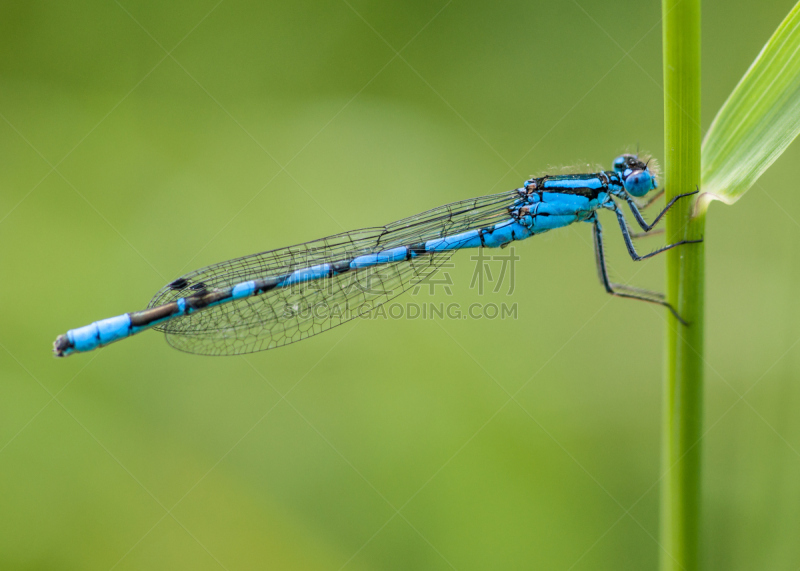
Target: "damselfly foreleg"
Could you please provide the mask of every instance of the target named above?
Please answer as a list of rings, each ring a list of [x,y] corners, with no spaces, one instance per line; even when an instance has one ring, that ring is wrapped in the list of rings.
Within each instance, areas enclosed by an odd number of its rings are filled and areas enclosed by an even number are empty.
[[[673,244],[669,244],[650,253],[643,256],[640,256],[635,249],[629,229],[625,218],[618,206],[615,202],[613,208],[618,220],[620,228],[622,232],[624,240],[630,256],[635,261],[640,261],[654,256],[658,254],[684,244],[700,243],[703,240],[682,240]]]
[[[628,230],[630,235],[632,239],[636,240],[637,239],[650,237],[664,234],[666,229],[660,228],[654,229],[648,232],[632,232],[629,225]],[[652,203],[651,200],[648,204]]]
[[[699,189],[691,192],[680,194],[672,198],[663,209],[655,218],[652,223],[648,224],[644,219],[640,211],[640,209],[629,195],[625,197],[625,198],[633,214],[641,228],[646,232],[650,231],[679,199],[699,193]],[[644,208],[653,202],[651,200],[641,208]]]
[[[665,301],[663,294],[622,284],[614,283],[609,280],[605,258],[604,248],[602,234],[602,228],[599,221],[596,216],[591,221],[594,227],[594,233],[593,233],[597,267],[598,273],[601,283],[609,294],[620,297],[640,300],[661,305],[667,308],[675,317],[680,322],[684,325],[688,325],[688,323],[682,319],[672,305]]]

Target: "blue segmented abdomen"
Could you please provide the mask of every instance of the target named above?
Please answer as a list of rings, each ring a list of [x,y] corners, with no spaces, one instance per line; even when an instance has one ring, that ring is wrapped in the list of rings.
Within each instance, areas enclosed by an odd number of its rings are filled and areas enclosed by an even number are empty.
[[[59,357],[79,352],[86,352],[125,338],[170,320],[189,315],[201,310],[298,284],[331,277],[350,271],[354,271],[379,265],[396,263],[432,253],[478,247],[496,247],[531,236],[533,231],[512,219],[490,228],[434,239],[418,244],[396,247],[343,260],[310,266],[280,275],[245,281],[226,288],[204,290],[163,305],[98,321],[86,326],[71,330],[57,338],[54,350]],[[176,289],[184,289],[188,282],[182,278],[173,282]]]

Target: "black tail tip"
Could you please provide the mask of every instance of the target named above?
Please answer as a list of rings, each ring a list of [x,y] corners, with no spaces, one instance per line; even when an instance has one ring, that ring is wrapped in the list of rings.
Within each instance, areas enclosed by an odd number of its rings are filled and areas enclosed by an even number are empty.
[[[59,335],[53,344],[53,350],[54,356],[59,357],[64,357],[68,355],[66,351],[73,346],[66,335]]]

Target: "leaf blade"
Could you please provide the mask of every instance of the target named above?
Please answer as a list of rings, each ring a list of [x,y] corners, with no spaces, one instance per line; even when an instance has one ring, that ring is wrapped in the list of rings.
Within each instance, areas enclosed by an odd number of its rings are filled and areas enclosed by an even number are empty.
[[[800,132],[800,2],[798,2],[776,30],[717,114],[703,142],[702,151],[702,203],[706,206],[712,199],[732,204],[740,198],[784,151]]]

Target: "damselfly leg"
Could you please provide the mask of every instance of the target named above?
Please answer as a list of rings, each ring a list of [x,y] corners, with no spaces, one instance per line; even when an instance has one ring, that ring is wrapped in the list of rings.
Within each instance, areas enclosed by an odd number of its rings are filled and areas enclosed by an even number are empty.
[[[684,325],[689,325],[677,312],[673,306],[665,300],[665,296],[660,293],[621,284],[611,282],[609,278],[605,259],[605,255],[602,232],[602,227],[596,216],[589,222],[593,223],[594,230],[593,234],[598,274],[601,283],[609,294],[620,297],[640,300],[661,305],[667,308],[675,317],[678,321]],[[623,232],[627,237],[627,228]]]
[[[658,254],[681,245],[688,244],[699,243],[703,240],[682,240],[673,244],[669,244],[650,253],[643,256],[639,255],[634,246],[630,232],[625,218],[618,206],[614,203],[614,211],[617,217],[624,240],[630,256],[635,261],[640,261],[654,256]]]
[[[672,198],[664,208],[654,219],[652,223],[648,224],[644,219],[640,211],[640,207],[638,207],[631,197],[627,195],[626,199],[631,211],[642,229],[646,232],[650,231],[679,199],[694,195],[700,192],[698,188],[697,190],[687,193],[680,194]],[[642,209],[650,205],[657,196],[655,196],[644,205]]]

